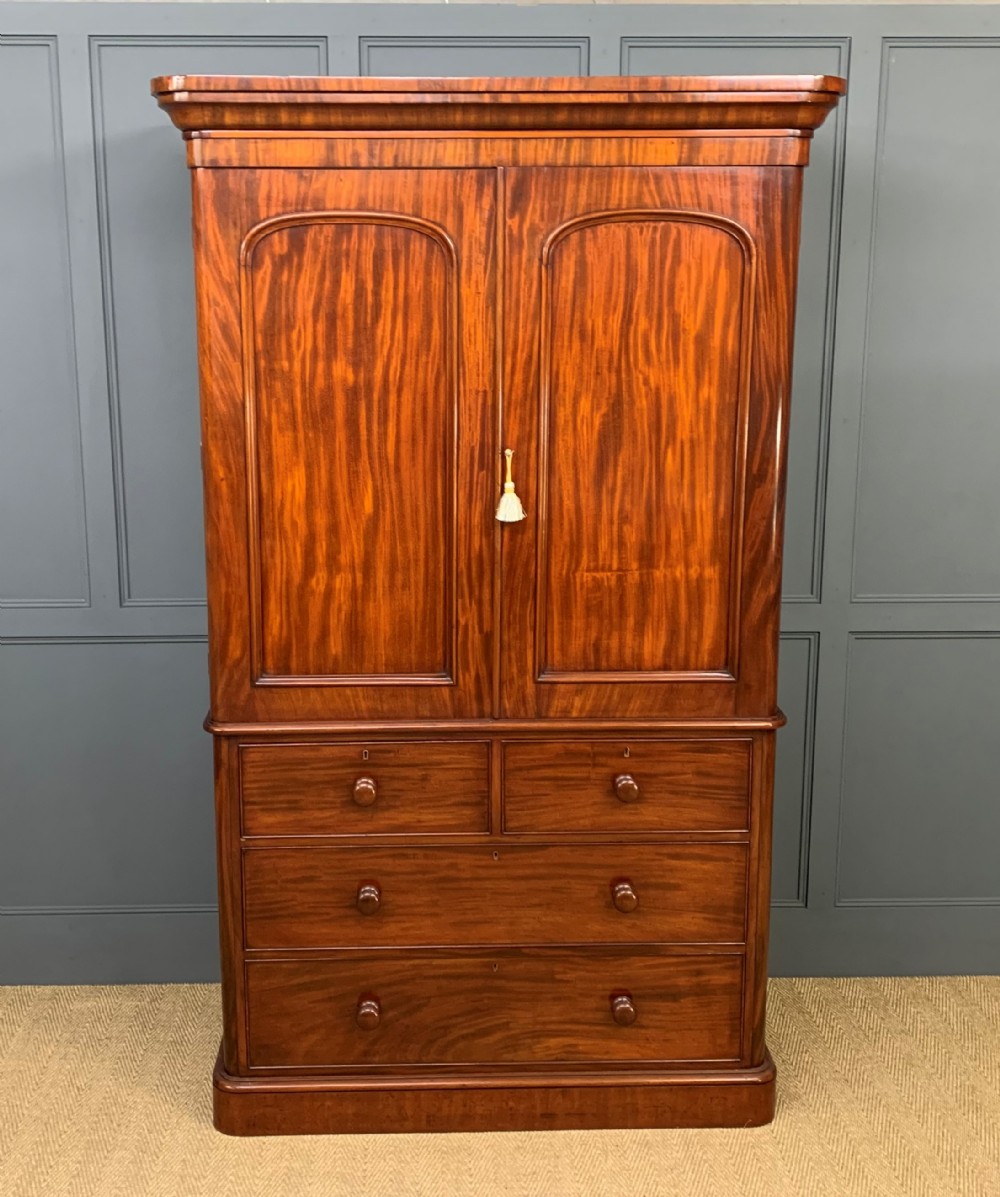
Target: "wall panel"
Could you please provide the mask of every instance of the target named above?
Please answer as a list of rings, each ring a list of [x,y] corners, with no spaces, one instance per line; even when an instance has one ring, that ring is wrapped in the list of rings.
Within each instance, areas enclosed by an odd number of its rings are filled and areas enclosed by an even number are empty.
[[[90,600],[78,386],[75,355],[66,182],[61,127],[58,39],[28,35],[6,39],[0,46],[0,145],[3,155],[0,196],[0,310],[0,607],[87,606]]]
[[[853,584],[856,598],[886,601],[935,601],[1000,600],[1000,499],[998,379],[1000,375],[1000,239],[997,222],[996,132],[1000,118],[1000,40],[887,39],[883,53],[865,358]]]
[[[189,73],[245,74],[308,74],[325,72],[325,38],[97,36],[91,40],[91,75],[115,477],[121,601],[123,605],[186,606],[203,604],[204,572],[201,533],[200,472],[189,192],[183,144],[147,93],[151,76],[174,71],[180,61]]]

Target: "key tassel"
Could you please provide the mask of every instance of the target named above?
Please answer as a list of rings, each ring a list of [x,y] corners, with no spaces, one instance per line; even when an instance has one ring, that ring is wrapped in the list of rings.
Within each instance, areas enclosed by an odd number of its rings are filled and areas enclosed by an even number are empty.
[[[501,497],[496,510],[496,520],[503,522],[516,522],[526,519],[526,514],[520,500],[515,492],[515,487],[512,477],[512,465],[513,449],[505,449],[504,454],[506,461],[506,479]]]

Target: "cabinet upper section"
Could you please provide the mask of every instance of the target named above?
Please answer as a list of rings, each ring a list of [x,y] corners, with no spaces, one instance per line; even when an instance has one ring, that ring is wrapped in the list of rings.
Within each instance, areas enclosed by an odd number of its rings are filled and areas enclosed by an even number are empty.
[[[511,131],[660,130],[741,133],[778,132],[802,136],[819,126],[845,90],[845,80],[831,76],[723,76],[428,79],[169,75],[152,79],[151,92],[185,135],[246,130],[332,132],[378,130]]]

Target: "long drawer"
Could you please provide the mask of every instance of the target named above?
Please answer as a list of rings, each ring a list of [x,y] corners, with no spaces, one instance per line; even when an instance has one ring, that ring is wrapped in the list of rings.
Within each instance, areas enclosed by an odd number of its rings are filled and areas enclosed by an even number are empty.
[[[518,952],[343,953],[334,958],[293,961],[251,961],[246,965],[250,1067],[335,1069],[386,1065],[583,1063],[607,1061],[734,1061],[739,1055],[742,957],[734,955],[672,957],[604,950],[547,949]]]
[[[489,830],[489,743],[483,742],[398,741],[394,742],[243,745],[240,756],[243,833],[248,836],[295,835],[312,836],[439,833],[481,833]]]
[[[751,744],[747,739],[711,740],[561,740],[504,744],[503,753],[503,791],[504,831],[555,834],[584,832],[735,831],[748,828]]]
[[[246,940],[248,948],[349,947],[417,945],[620,942],[738,943],[744,940],[747,852],[745,843],[570,845],[516,845],[494,840],[500,846],[251,848],[244,853]]]

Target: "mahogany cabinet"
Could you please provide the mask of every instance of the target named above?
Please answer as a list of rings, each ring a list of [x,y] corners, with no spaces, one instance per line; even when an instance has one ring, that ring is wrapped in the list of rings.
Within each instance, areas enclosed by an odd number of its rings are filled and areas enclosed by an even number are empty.
[[[234,1133],[763,1124],[773,1113],[774,1071],[764,1040],[777,647],[787,419],[802,173],[812,135],[845,87],[834,77],[392,80],[173,76],[153,80],[152,92],[187,138],[193,181],[208,579],[212,733],[214,737],[225,1034],[215,1077],[215,1125]]]

